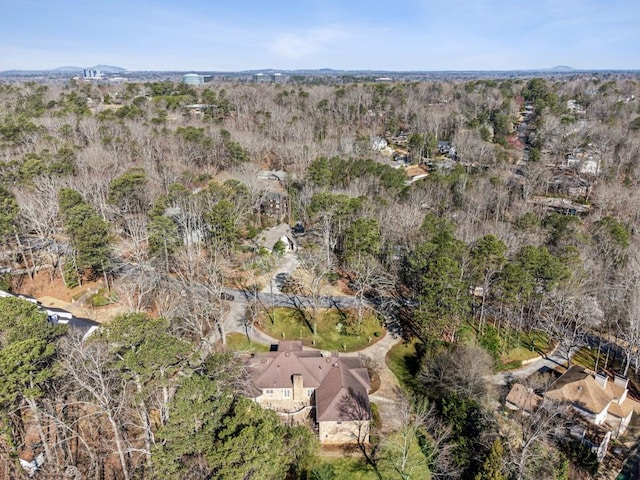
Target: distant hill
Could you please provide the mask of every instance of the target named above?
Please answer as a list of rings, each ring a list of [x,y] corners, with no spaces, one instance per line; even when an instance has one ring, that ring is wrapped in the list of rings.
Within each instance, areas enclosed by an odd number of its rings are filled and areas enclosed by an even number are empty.
[[[62,72],[60,73],[69,72],[71,73],[76,72],[81,72],[83,69],[81,67],[71,66],[64,66],[53,69],[52,71],[57,72]]]
[[[548,69],[548,71],[555,72],[570,72],[575,71],[575,69],[569,66],[564,66],[560,65],[562,66],[555,66],[551,68]]]

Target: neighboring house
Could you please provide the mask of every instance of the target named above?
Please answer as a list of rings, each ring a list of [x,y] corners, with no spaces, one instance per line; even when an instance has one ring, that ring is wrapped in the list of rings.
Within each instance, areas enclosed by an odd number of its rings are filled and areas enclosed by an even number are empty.
[[[600,169],[601,161],[599,155],[595,152],[586,152],[581,150],[577,150],[566,155],[566,165],[571,168],[580,173],[580,174],[596,176],[600,174],[601,168]]]
[[[388,145],[387,140],[383,138],[378,136],[375,136],[371,138],[370,145],[372,150],[375,151],[381,151],[385,149]]]
[[[399,146],[406,146],[408,142],[409,134],[409,133],[404,131],[400,131],[399,133],[392,137],[391,138],[389,143]]]
[[[457,160],[458,157],[456,148],[452,144],[452,143],[448,141],[438,141],[437,149],[439,154],[444,156],[452,160]]]
[[[258,171],[257,178],[261,180],[270,180],[274,181],[283,182],[287,177],[287,173],[283,171],[279,170],[270,170],[266,171]]]
[[[288,211],[287,206],[287,196],[286,194],[273,191],[268,191],[264,195],[260,200],[259,210],[261,214],[277,219],[277,221],[281,221],[286,215]]]
[[[336,353],[325,353],[318,351],[302,351],[302,341],[280,341],[276,351],[255,354],[245,361],[252,381],[251,397],[258,403],[283,415],[311,410],[317,426],[320,442],[339,444],[345,443],[368,442],[369,426],[371,415],[368,393],[371,387],[369,375],[358,357],[341,357]]]
[[[515,383],[506,398],[505,403],[506,407],[515,411],[521,411],[525,414],[530,414],[538,408],[544,399],[535,393],[532,389],[518,383]]]
[[[572,113],[579,114],[577,115],[582,115],[586,113],[586,109],[581,105],[574,99],[571,99],[566,102],[567,109]]]
[[[438,145],[437,145],[439,153],[444,155],[449,153],[452,147],[451,143],[447,141],[438,141]]]
[[[297,251],[299,247],[295,239],[288,224],[280,224],[280,225],[267,229],[260,233],[256,238],[256,242],[258,246],[267,250],[271,253],[273,250],[277,242],[280,241],[284,244],[285,252],[293,251]]]
[[[602,425],[612,432],[612,437],[616,438],[625,432],[634,411],[640,408],[640,404],[627,396],[628,392],[627,387],[628,379],[617,374],[611,381],[605,373],[592,374],[583,367],[574,365],[554,382],[545,394],[545,398],[553,400],[567,402],[579,413],[593,425]]]
[[[543,208],[567,215],[580,215],[589,213],[591,209],[590,205],[586,205],[563,198],[551,197],[534,196],[529,198],[529,201],[534,204]]]
[[[542,397],[529,388],[516,383],[506,397],[505,406],[512,410],[520,411],[525,415],[533,412],[545,401],[562,402],[570,406],[577,414],[575,419],[583,419],[571,427],[569,433],[583,442],[596,454],[599,461],[603,460],[611,438],[617,438],[625,432],[631,420],[634,411],[640,412],[640,403],[628,397],[628,379],[617,374],[612,380],[604,373],[592,374],[583,367],[574,365],[552,383]]]
[[[564,174],[557,175],[550,181],[549,188],[550,192],[570,196],[568,197],[582,199],[588,197],[591,187],[590,183],[586,180],[578,176],[562,173]]]

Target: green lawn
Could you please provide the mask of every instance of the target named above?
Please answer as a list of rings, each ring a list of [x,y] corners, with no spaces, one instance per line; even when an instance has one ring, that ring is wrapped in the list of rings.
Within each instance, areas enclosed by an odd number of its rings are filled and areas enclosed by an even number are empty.
[[[226,335],[227,348],[232,351],[251,352],[266,352],[270,350],[270,346],[262,343],[254,342],[249,342],[246,336],[240,333],[230,333]]]
[[[332,351],[357,351],[372,344],[384,335],[384,330],[375,314],[367,313],[359,327],[355,325],[354,312],[344,311],[344,313],[335,309],[323,309],[319,311],[317,325],[317,336],[313,337],[311,320],[305,321],[301,312],[291,308],[273,308],[266,314],[261,314],[260,322],[257,326],[267,334],[277,339],[296,340],[302,340],[304,345]]]
[[[520,367],[523,361],[536,357],[543,353],[547,353],[553,349],[553,345],[550,341],[548,335],[541,331],[523,332],[510,328],[499,328],[490,324],[486,324],[481,334],[476,324],[467,323],[458,331],[459,340],[470,343],[477,343],[488,350],[495,357],[497,370],[507,370]]]
[[[458,333],[459,341],[467,343],[480,344],[496,357],[496,370],[506,370],[520,367],[523,361],[535,357],[541,352],[548,353],[552,348],[547,335],[542,332],[518,332],[511,330],[509,338],[502,332],[498,336],[498,331],[491,326],[492,331],[479,339],[477,331],[473,325],[467,324]],[[386,356],[386,364],[396,376],[401,384],[405,389],[412,390],[415,384],[415,380],[420,368],[420,363],[422,343],[414,338],[411,342],[404,342],[393,346]]]
[[[572,364],[577,364],[585,367],[591,370],[595,370],[595,367],[598,351],[597,349],[591,349],[584,347],[578,350],[573,356],[571,360]],[[603,367],[606,359],[606,349],[603,353],[601,350],[600,354],[599,367]]]
[[[393,434],[384,440],[378,453],[378,461],[377,466],[380,476],[376,475],[374,469],[364,461],[361,454],[354,451],[353,456],[336,456],[336,452],[321,452],[315,464],[312,468],[310,478],[341,480],[377,480],[381,477],[385,479],[401,478],[396,468],[400,465],[402,447],[405,439],[398,434]],[[418,440],[415,436],[411,436],[408,443],[407,468],[412,470],[411,479],[429,480],[431,477],[425,457]]]
[[[334,458],[332,457],[324,457],[313,467],[312,472],[309,478],[329,479],[336,480],[379,480],[372,468],[359,458],[341,457]]]
[[[622,374],[624,370],[624,362],[619,356],[615,356],[612,351],[608,357],[606,347],[602,347],[600,350],[598,359],[598,347],[594,348],[582,347],[572,356],[571,363],[583,366],[593,371],[596,371],[596,363],[599,371],[603,370],[607,371],[611,374],[618,373]],[[629,369],[628,374],[629,378],[632,380],[635,376],[633,369]]]
[[[417,349],[421,344],[416,338],[410,342],[404,342],[394,345],[387,354],[385,360],[387,365],[397,378],[401,385],[407,390],[414,390],[416,378],[420,368],[420,355]]]
[[[516,332],[512,335],[511,348],[504,353],[500,355],[500,361],[498,365],[498,370],[506,370],[512,368],[517,368],[522,365],[522,362],[538,356],[542,353],[548,353],[553,349],[553,345],[550,341],[549,337],[543,332],[535,331],[537,332]]]

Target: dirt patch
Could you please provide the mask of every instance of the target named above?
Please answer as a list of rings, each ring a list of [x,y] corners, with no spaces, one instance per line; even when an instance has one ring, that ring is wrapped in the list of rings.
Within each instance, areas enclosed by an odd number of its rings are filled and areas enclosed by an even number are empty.
[[[70,289],[66,287],[60,275],[51,275],[51,271],[39,271],[32,280],[28,275],[15,276],[11,280],[11,285],[13,292],[31,296],[37,298],[46,296],[58,299],[62,301],[71,303],[75,299],[79,298],[90,291],[94,292],[103,287],[103,281],[90,282],[86,282],[81,286]]]
[[[36,298],[44,306],[65,309],[77,317],[90,319],[100,323],[108,322],[119,314],[126,312],[125,308],[117,304],[100,307],[94,307],[83,301],[104,287],[103,281],[87,282],[80,286],[70,289],[66,287],[60,276],[51,277],[50,272],[42,271],[36,274],[33,279],[26,275],[14,277],[11,286],[13,292],[30,296]]]

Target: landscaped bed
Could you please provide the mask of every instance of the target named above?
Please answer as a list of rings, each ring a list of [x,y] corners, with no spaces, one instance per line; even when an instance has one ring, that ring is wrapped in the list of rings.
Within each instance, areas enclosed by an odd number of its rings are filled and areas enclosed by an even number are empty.
[[[347,352],[360,350],[374,343],[384,336],[385,331],[376,315],[371,312],[366,312],[361,322],[357,321],[357,313],[347,310],[327,309],[319,309],[316,322],[316,336],[313,335],[314,322],[309,313],[290,308],[273,308],[260,313],[256,327],[272,337],[277,339],[290,340],[302,340],[304,345],[326,350]]]

